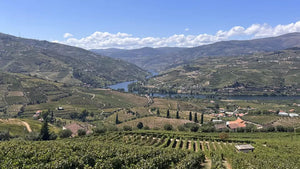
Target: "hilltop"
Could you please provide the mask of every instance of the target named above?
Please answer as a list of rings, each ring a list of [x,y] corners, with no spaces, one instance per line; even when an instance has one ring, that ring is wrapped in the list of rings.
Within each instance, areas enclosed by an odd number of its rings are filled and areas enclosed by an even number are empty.
[[[147,74],[144,70],[134,65],[118,59],[114,59],[91,52],[80,48],[44,41],[30,39],[26,39],[0,33],[0,69],[7,72],[27,74],[34,75],[38,77],[53,81],[57,81],[72,84],[80,84],[85,83],[92,86],[99,87],[107,86],[107,85],[130,80],[143,79]]]

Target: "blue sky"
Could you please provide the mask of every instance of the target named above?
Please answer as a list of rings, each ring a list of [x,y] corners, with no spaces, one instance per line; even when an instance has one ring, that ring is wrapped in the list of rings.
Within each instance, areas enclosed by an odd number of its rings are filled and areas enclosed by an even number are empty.
[[[211,0],[207,1],[197,0],[99,0],[41,0],[0,0],[0,32],[30,38],[40,39],[59,42],[86,48],[97,48],[97,44],[101,48],[113,47],[130,48],[121,44],[115,45],[121,39],[122,43],[132,44],[133,48],[138,47],[149,46],[158,47],[159,45],[166,46],[196,46],[221,40],[236,39],[246,39],[256,37],[263,37],[275,35],[280,35],[280,33],[270,33],[266,34],[260,33],[258,36],[254,33],[238,33],[228,36],[215,38],[217,31],[228,31],[237,26],[247,29],[254,24],[258,24],[262,27],[267,28],[272,28],[272,31],[276,31],[275,27],[281,25],[296,24],[291,28],[284,28],[291,30],[280,31],[286,33],[300,30],[298,22],[300,19],[300,1],[294,0]],[[103,43],[107,38],[117,38],[117,40]],[[195,40],[198,35],[212,35],[212,37],[199,37]],[[88,37],[93,38],[94,44],[88,42]],[[117,35],[118,31],[127,35],[121,36]],[[194,40],[194,43],[185,43],[182,41],[191,41]],[[63,37],[64,33],[69,33],[70,36]],[[163,42],[161,42],[162,37],[168,39]],[[184,35],[180,37],[174,37],[174,35]],[[83,42],[78,40],[86,38]],[[148,37],[154,39],[144,39]],[[189,35],[194,37],[187,38]],[[145,43],[141,42],[143,39]]]

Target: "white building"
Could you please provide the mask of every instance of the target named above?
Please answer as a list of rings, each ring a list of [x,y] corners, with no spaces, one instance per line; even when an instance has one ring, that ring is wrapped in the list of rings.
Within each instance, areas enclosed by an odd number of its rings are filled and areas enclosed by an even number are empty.
[[[289,116],[292,117],[299,117],[299,114],[293,113],[289,113]]]
[[[280,116],[289,116],[289,114],[285,112],[281,111],[277,114]]]

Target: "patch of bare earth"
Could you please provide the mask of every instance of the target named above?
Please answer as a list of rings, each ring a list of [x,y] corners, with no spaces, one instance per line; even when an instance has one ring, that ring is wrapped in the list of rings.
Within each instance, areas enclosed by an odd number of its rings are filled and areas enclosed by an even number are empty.
[[[288,117],[284,117],[277,120],[278,121],[273,122],[273,126],[277,126],[282,125],[280,126],[295,127],[300,127],[300,117],[292,117],[294,118]]]
[[[24,96],[24,93],[21,91],[10,91],[9,93],[8,91],[8,96]]]

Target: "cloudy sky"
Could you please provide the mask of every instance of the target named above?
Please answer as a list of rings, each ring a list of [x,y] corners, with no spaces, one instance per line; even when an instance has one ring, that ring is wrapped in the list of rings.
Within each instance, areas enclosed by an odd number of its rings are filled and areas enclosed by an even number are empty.
[[[5,1],[0,0],[0,32],[28,38],[46,40],[80,47],[88,49],[115,48],[119,48],[130,49],[144,47],[164,47],[168,46],[185,47],[192,47],[224,40],[228,40],[237,39],[237,40],[276,36],[292,32],[300,32],[300,12],[299,8],[300,4],[300,0],[211,0],[207,1],[197,0],[107,0],[53,0],[49,1],[31,0],[22,1],[24,0]]]

